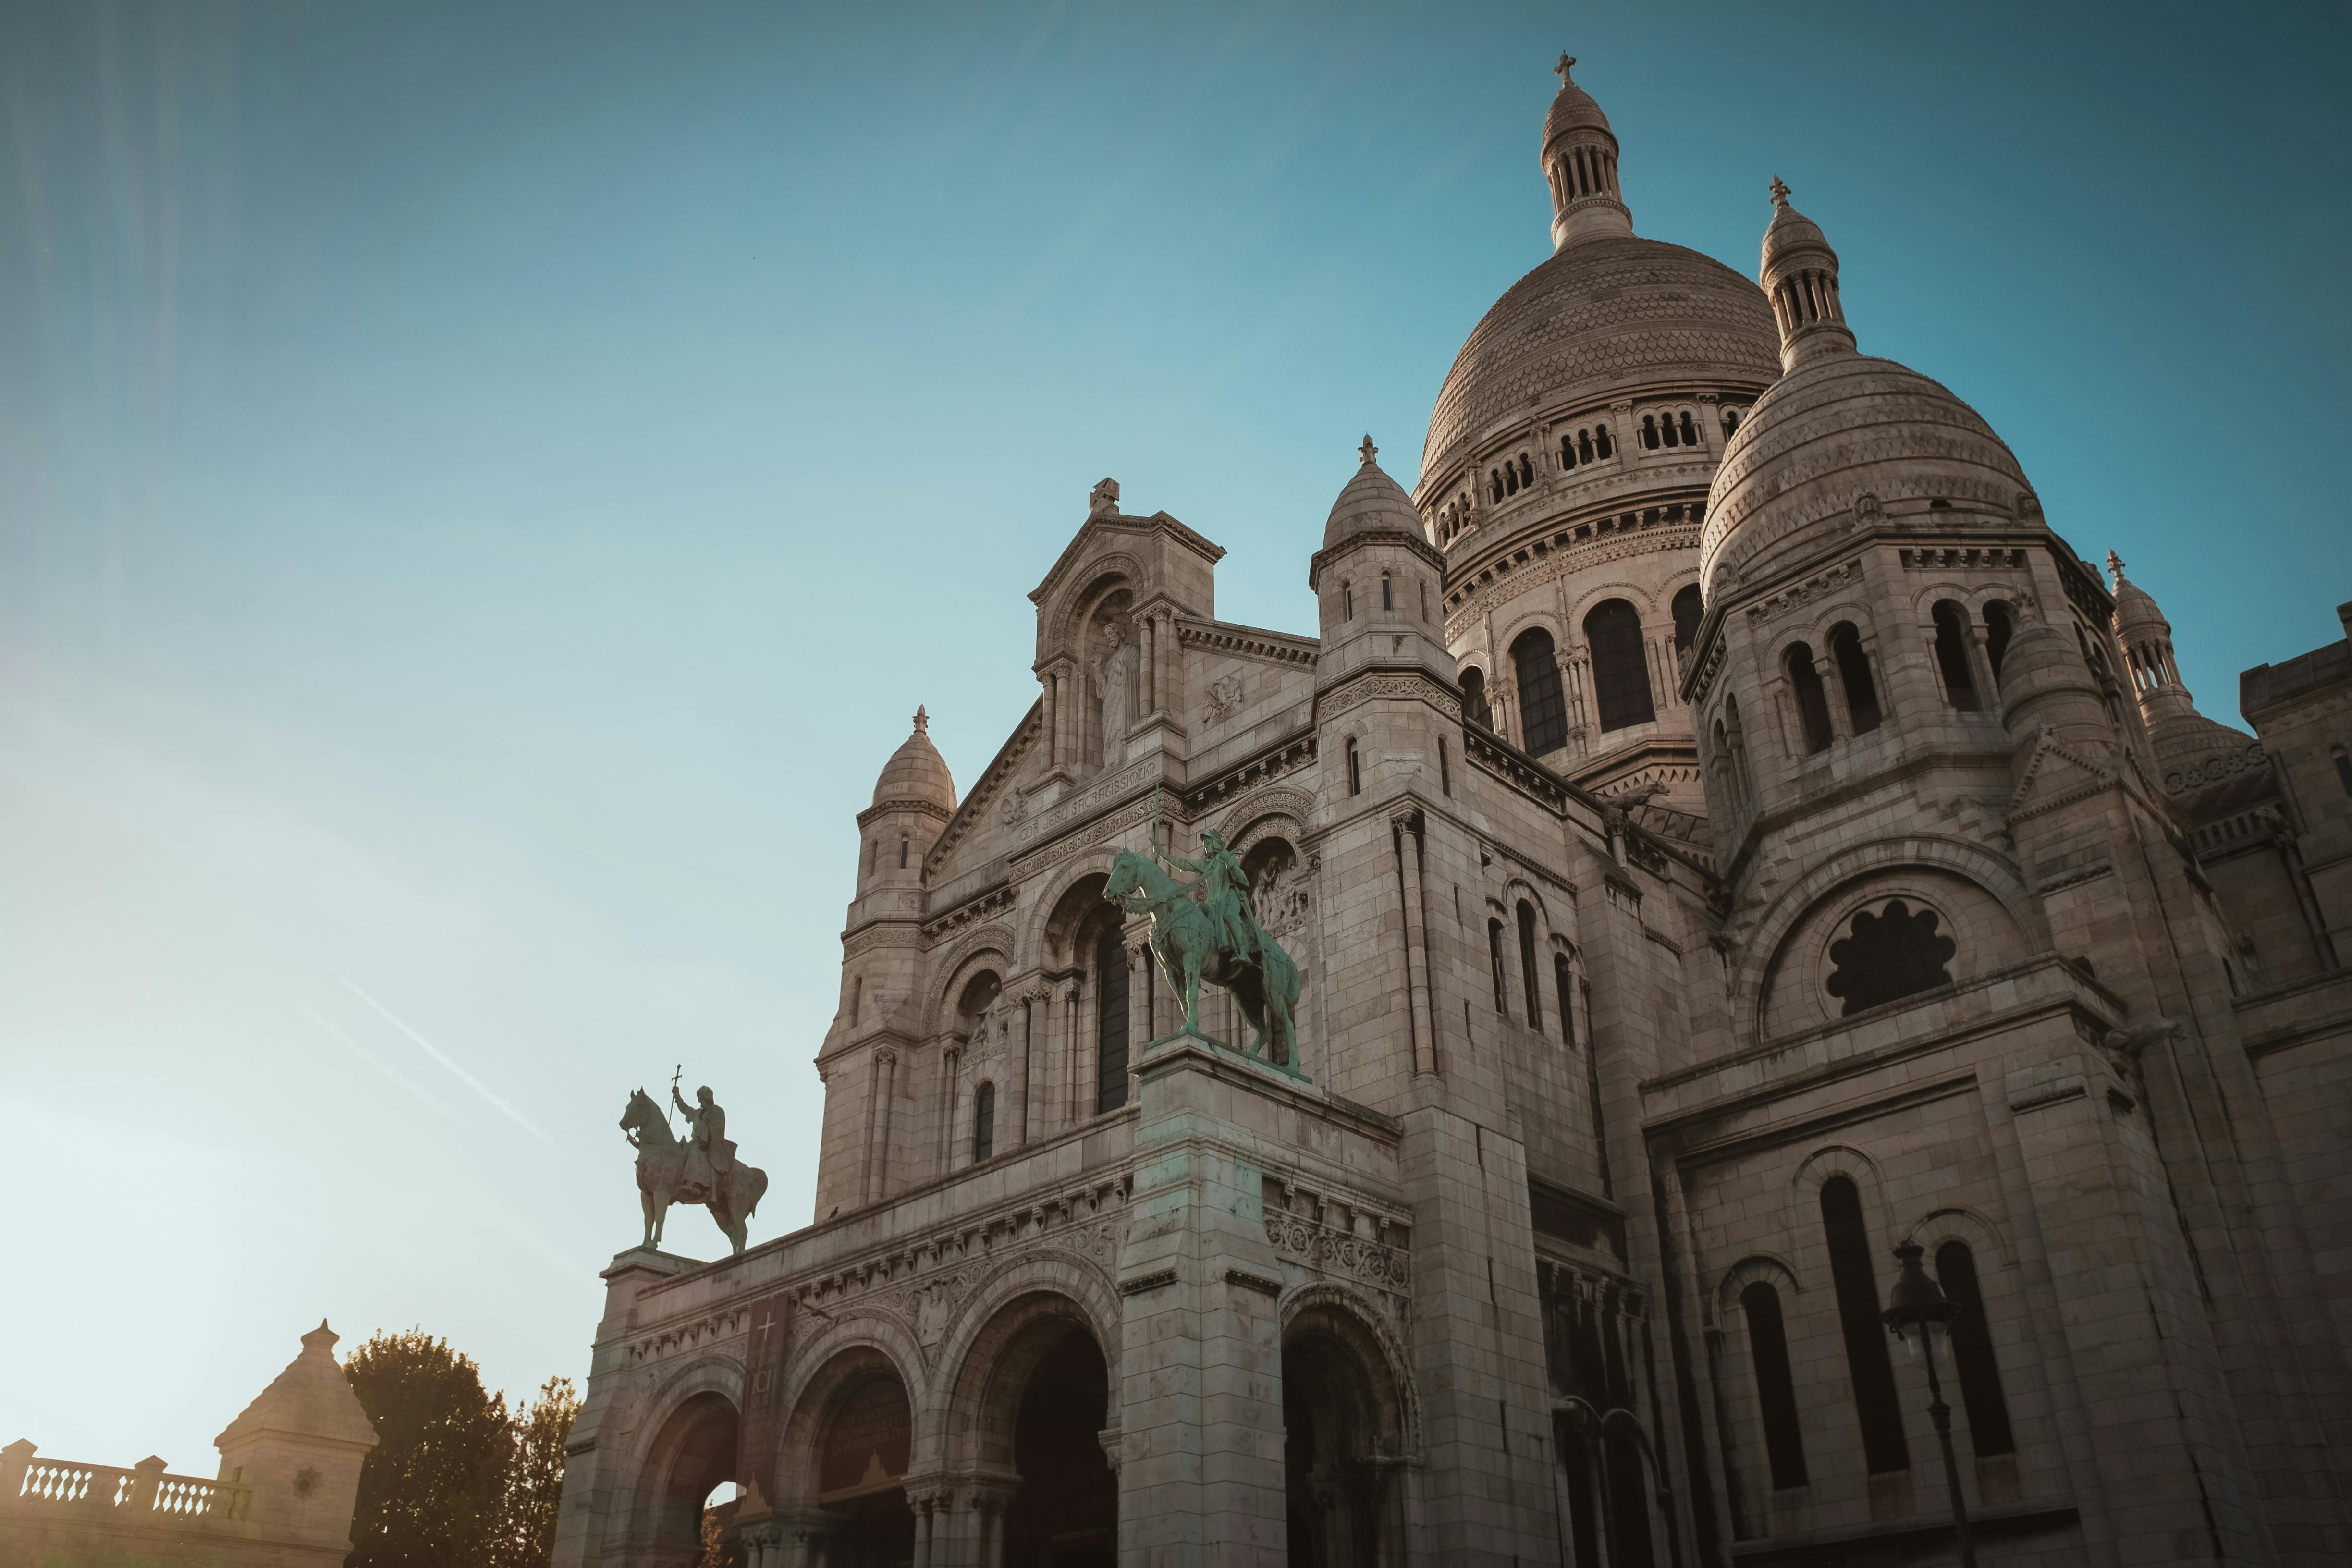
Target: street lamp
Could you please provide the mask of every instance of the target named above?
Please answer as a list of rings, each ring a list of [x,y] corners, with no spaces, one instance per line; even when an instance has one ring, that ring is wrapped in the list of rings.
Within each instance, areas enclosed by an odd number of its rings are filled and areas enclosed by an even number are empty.
[[[1929,1412],[1940,1446],[1962,1568],[1975,1568],[1977,1564],[1952,1443],[1950,1408],[1942,1396],[1937,1368],[1937,1350],[1948,1338],[1950,1326],[1964,1309],[1950,1300],[1922,1268],[1923,1247],[1908,1241],[1894,1249],[1901,1268],[1882,1319],[1891,1332],[1915,1354],[1924,1356],[1930,1395]]]

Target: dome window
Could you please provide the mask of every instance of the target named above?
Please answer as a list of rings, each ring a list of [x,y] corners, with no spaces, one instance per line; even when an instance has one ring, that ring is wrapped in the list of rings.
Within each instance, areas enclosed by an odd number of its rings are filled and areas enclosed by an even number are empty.
[[[1381,607],[1384,611],[1393,611],[1391,577],[1390,574],[1384,572],[1381,578]]]
[[[1700,442],[1696,429],[1692,414],[1686,409],[1678,415],[1678,426],[1682,442],[1685,446],[1696,447]]]
[[[1646,449],[1657,450],[1661,443],[1656,419],[1654,415],[1644,415],[1643,418],[1642,445]]]
[[[1521,747],[1531,754],[1541,755],[1565,747],[1567,737],[1566,707],[1555,645],[1549,633],[1539,627],[1528,630],[1513,644],[1511,651],[1518,686]]]
[[[1948,703],[1959,711],[1979,711],[1982,706],[1973,680],[1968,649],[1969,631],[1965,613],[1955,601],[1938,601],[1931,612],[1936,631],[1935,656]]]
[[[1783,655],[1784,670],[1797,706],[1807,752],[1813,755],[1827,751],[1834,739],[1824,687],[1809,645],[1801,642],[1791,645]]]
[[[1704,612],[1703,594],[1698,584],[1693,584],[1681,588],[1673,597],[1671,607],[1675,626],[1675,645],[1677,657],[1686,654],[1696,638]]]
[[[1522,486],[1532,487],[1534,480],[1534,468],[1529,456],[1523,452],[1518,458],[1518,469]]]
[[[1361,795],[1361,775],[1360,753],[1357,741],[1351,736],[1345,742],[1345,757],[1349,792],[1352,795]]]
[[[1584,633],[1590,647],[1594,698],[1601,729],[1605,731],[1654,721],[1655,714],[1639,615],[1628,602],[1614,598],[1599,605],[1585,617]]]
[[[1742,411],[1737,408],[1727,407],[1722,410],[1721,418],[1723,429],[1727,438],[1735,434],[1740,423]]]
[[[2007,648],[2015,632],[2015,612],[2007,601],[1996,599],[1987,603],[1983,610],[1983,617],[1987,630],[1986,651],[1996,689],[2000,686],[2001,667]]]
[[[1841,622],[1831,629],[1829,645],[1843,688],[1853,732],[1858,735],[1874,731],[1881,724],[1882,717],[1870,662],[1857,629],[1851,622]]]

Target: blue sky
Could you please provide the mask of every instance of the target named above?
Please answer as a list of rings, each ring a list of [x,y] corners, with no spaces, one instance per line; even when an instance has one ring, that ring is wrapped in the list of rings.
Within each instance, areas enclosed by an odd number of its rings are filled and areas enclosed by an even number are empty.
[[[0,1100],[16,1134],[22,1285],[0,1297],[0,1343],[57,1342],[58,1357],[0,1357],[0,1433],[68,1457],[210,1472],[209,1441],[324,1313],[349,1336],[416,1322],[453,1339],[511,1392],[584,1368],[604,1260],[636,1237],[627,1152],[614,1123],[630,1087],[710,1081],[773,1184],[756,1237],[806,1222],[820,1088],[808,1063],[832,1010],[858,808],[918,702],[963,784],[1034,698],[1026,600],[1106,474],[1228,547],[1218,607],[1228,619],[1311,631],[1306,561],[1365,430],[1410,483],[1432,399],[1458,344],[1494,297],[1549,251],[1537,139],[1563,46],[1614,122],[1635,226],[1752,271],[1774,173],[1833,239],[1861,344],[1937,376],[1980,408],[2018,451],[2055,526],[2092,559],[2115,547],[2174,620],[2183,668],[2207,713],[2233,720],[2236,672],[2327,641],[2352,585],[2335,471],[2345,415],[2348,31],[2342,8],[1794,5],[798,7],[80,5],[0,8]],[[681,1210],[672,1241],[707,1255],[717,1232]]]

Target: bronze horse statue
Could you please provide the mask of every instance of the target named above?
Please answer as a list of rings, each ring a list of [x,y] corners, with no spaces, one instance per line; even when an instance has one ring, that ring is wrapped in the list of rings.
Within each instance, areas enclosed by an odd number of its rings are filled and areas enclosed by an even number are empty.
[[[1215,914],[1152,860],[1131,850],[1120,850],[1114,858],[1103,897],[1131,913],[1148,912],[1151,922],[1150,947],[1160,971],[1181,1001],[1183,1013],[1180,1032],[1198,1036],[1199,993],[1203,980],[1231,991],[1255,1034],[1247,1053],[1296,1070],[1295,1011],[1301,989],[1295,963],[1274,938],[1257,931],[1255,955],[1234,952]]]
[[[641,1089],[634,1091],[619,1123],[638,1151],[635,1168],[645,1224],[644,1245],[653,1247],[661,1242],[667,1208],[674,1203],[703,1204],[727,1237],[734,1255],[744,1251],[748,1223],[767,1187],[768,1178],[761,1169],[735,1160],[724,1176],[709,1184],[687,1179],[689,1148],[674,1138],[662,1109]]]

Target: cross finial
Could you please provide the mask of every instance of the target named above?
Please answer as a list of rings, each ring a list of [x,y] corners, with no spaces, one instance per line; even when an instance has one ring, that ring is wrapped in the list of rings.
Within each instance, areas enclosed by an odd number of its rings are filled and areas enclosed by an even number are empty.
[[[928,731],[928,718],[926,707],[919,705],[913,718],[913,728],[918,732]]]
[[[1371,466],[1377,455],[1378,449],[1367,433],[1359,449],[1362,466]]]
[[[1563,89],[1570,84],[1570,70],[1576,62],[1576,58],[1563,51],[1559,57],[1558,63],[1552,71],[1561,79]]]
[[[1770,197],[1775,206],[1786,208],[1790,188],[1775,174],[1769,187]]]
[[[2124,580],[2125,563],[2116,552],[2111,550],[2106,555],[2106,563],[2110,572],[2118,584]]]

